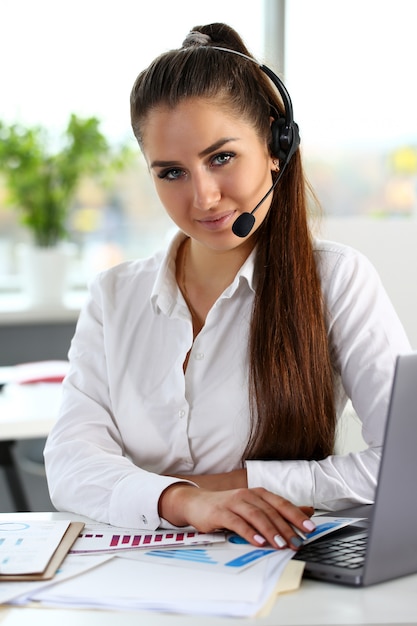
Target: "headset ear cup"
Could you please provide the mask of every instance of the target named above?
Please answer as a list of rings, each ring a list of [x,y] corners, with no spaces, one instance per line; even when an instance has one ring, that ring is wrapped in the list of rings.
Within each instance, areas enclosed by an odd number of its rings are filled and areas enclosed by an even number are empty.
[[[277,158],[281,159],[281,148],[280,141],[281,129],[279,119],[275,119],[271,125],[271,142],[270,146],[271,154]]]
[[[271,125],[271,151],[274,156],[278,157],[282,165],[289,160],[289,154],[292,142],[292,131],[291,127],[285,124],[285,118],[278,118],[273,121]]]
[[[272,155],[278,157],[281,162],[286,162],[290,160],[300,143],[300,138],[297,124],[294,122],[288,126],[283,118],[278,118],[273,121],[271,125],[271,146],[270,146]]]

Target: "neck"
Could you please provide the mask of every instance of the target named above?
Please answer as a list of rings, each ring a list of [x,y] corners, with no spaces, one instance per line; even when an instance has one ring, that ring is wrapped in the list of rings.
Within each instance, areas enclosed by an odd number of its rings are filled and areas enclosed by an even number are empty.
[[[176,268],[177,281],[191,314],[193,320],[194,336],[200,331],[205,322],[208,313],[221,294],[233,281],[238,271],[250,253],[253,247],[245,246],[229,251],[218,251],[209,249],[188,237],[180,247],[177,257]]]
[[[253,244],[242,245],[232,250],[214,250],[202,245],[195,240],[187,239],[184,245],[188,246],[187,253],[187,280],[197,288],[219,295],[232,283],[237,273],[250,254],[253,248]]]

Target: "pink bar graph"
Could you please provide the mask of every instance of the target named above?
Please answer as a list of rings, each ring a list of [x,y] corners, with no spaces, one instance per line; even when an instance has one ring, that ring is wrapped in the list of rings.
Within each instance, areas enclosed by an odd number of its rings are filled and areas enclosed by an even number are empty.
[[[180,532],[175,530],[150,532],[146,534],[139,534],[140,531],[120,528],[111,528],[107,531],[95,532],[87,527],[86,532],[81,533],[70,552],[75,553],[102,552],[117,550],[124,550],[142,548],[149,548],[153,546],[181,545],[212,542],[213,538],[210,534],[206,535],[195,531],[184,531]],[[224,540],[222,535],[218,540]]]

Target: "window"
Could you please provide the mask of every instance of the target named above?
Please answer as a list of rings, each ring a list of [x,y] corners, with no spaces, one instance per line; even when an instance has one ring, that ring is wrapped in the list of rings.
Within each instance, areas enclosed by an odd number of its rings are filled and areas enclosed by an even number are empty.
[[[328,216],[414,216],[417,209],[417,127],[414,65],[417,54],[415,27],[417,20],[417,3],[412,0],[337,0],[286,0],[286,26],[285,69],[286,81],[294,102],[294,115],[300,126],[303,151],[310,179]]]
[[[417,129],[415,77],[417,2],[410,0],[286,0],[285,79],[293,100],[295,119],[299,122],[306,171],[320,201],[325,217],[319,224],[319,236],[339,241],[355,247],[368,256],[378,271],[414,348],[417,344],[417,300],[415,270],[417,263]]]
[[[98,116],[103,132],[113,142],[130,141],[138,152],[137,163],[117,178],[110,191],[88,181],[80,188],[71,211],[70,225],[73,254],[73,283],[82,286],[97,271],[124,259],[145,256],[162,246],[173,226],[158,203],[147,171],[131,133],[129,115],[129,93],[137,74],[158,54],[167,49],[179,46],[193,25],[218,21],[229,23],[241,33],[255,55],[263,56],[263,3],[257,3],[242,10],[242,3],[236,0],[213,0],[209,3],[181,0],[174,2],[141,3],[137,0],[88,0],[55,1],[51,0],[5,0],[0,7],[0,54],[2,61],[0,72],[1,94],[0,105],[0,119],[7,123],[21,122],[25,124],[45,126],[53,136],[59,136],[65,127],[71,111],[83,117]],[[27,231],[20,226],[17,211],[6,206],[4,189],[0,183],[0,290],[17,288],[19,269],[19,245],[27,239]]]

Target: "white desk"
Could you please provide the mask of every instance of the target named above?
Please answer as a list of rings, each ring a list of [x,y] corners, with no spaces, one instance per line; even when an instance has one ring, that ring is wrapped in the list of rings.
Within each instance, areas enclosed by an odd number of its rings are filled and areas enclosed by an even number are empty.
[[[266,617],[245,619],[202,617],[190,615],[171,615],[146,612],[124,612],[71,609],[16,608],[0,607],[0,626],[26,626],[31,623],[46,626],[74,626],[112,626],[121,623],[125,626],[250,626],[359,625],[417,624],[417,574],[393,581],[361,589],[356,589],[323,583],[303,580],[299,591],[279,596],[270,614]],[[43,519],[84,519],[79,517],[61,513],[18,514],[20,518]],[[0,514],[0,521],[15,519],[17,514]]]
[[[29,511],[29,506],[21,483],[12,452],[12,448],[16,440],[46,437],[49,433],[58,413],[61,394],[61,383],[38,383],[27,385],[11,384],[4,387],[0,392],[0,464],[4,469],[7,482],[16,510],[21,511]]]

